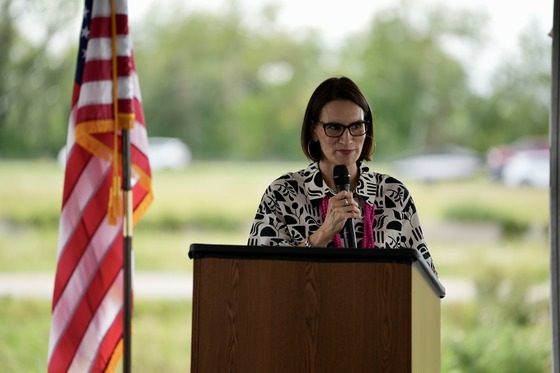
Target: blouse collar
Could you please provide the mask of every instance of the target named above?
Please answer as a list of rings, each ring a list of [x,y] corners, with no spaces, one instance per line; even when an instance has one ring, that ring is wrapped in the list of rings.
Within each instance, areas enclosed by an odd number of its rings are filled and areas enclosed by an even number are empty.
[[[307,194],[312,203],[320,203],[323,198],[328,195],[331,196],[335,194],[335,191],[331,190],[324,181],[320,171],[318,162],[313,162],[304,170],[305,186]],[[355,191],[356,194],[364,199],[369,204],[373,206],[377,192],[377,188],[371,187],[377,183],[375,173],[369,169],[365,163],[361,162],[359,165],[360,174],[358,186]]]

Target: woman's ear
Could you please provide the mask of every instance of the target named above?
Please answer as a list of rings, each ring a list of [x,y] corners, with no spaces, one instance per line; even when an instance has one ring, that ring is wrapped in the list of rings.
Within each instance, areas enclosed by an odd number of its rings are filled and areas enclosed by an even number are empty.
[[[319,138],[317,134],[316,133],[318,126],[316,123],[312,122],[310,124],[311,128],[312,140],[315,142],[319,141]]]

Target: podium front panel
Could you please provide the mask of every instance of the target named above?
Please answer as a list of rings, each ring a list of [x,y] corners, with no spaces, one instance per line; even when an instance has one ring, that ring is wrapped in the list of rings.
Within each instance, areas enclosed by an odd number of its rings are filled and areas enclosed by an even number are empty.
[[[211,255],[195,258],[194,269],[192,365],[193,372],[411,372],[413,363],[412,345],[413,331],[413,272],[410,260],[393,260],[367,261],[289,258],[273,257],[262,259],[249,256],[217,257]],[[432,297],[439,305],[439,296],[432,291]]]

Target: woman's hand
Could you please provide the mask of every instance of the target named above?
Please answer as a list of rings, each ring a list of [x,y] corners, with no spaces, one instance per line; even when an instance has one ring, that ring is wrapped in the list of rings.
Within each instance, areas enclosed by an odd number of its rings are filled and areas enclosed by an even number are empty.
[[[361,218],[361,212],[358,203],[354,200],[351,192],[342,191],[330,198],[328,207],[324,222],[314,234],[308,238],[313,246],[326,247],[333,237],[342,230],[347,219],[352,218]]]

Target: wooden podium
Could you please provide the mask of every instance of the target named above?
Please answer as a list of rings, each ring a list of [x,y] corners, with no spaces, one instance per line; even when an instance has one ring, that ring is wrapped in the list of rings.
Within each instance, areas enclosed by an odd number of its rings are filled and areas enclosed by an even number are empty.
[[[188,255],[194,260],[194,274],[191,373],[235,372],[241,373],[284,372],[336,372],[415,372],[428,373],[440,371],[440,300],[445,294],[445,290],[415,250],[344,249],[228,246],[192,244]]]

